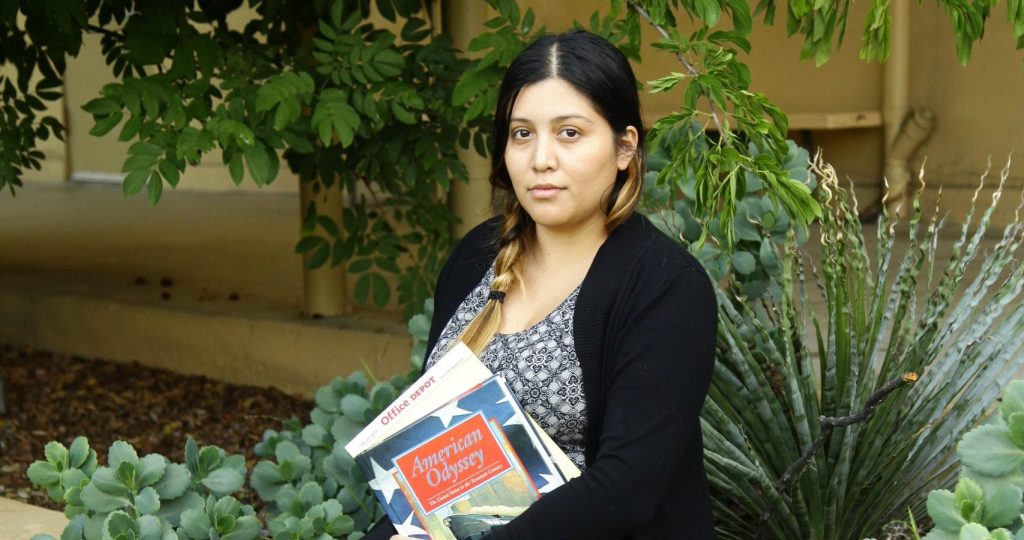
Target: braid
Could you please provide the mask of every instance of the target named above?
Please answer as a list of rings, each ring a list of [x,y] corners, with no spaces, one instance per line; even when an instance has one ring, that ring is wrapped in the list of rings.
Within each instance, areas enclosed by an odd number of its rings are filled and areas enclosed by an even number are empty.
[[[526,244],[531,228],[530,218],[517,200],[513,193],[506,197],[504,218],[498,240],[499,250],[495,260],[495,276],[491,286],[492,291],[509,292],[514,286],[523,284],[519,270],[521,258],[526,250]],[[460,339],[476,354],[480,356],[500,327],[502,314],[502,301],[492,298],[487,300],[485,306],[464,331]]]

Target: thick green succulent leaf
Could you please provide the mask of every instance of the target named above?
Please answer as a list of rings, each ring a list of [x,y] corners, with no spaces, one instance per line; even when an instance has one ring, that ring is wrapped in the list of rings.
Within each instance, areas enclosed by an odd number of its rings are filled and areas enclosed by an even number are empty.
[[[1019,517],[1024,509],[1024,492],[1021,487],[1008,482],[990,485],[985,488],[985,502],[983,524],[989,527],[1001,527],[1010,525]]]
[[[243,516],[238,518],[232,531],[222,535],[220,540],[253,540],[259,536],[261,531],[261,525],[258,519],[253,516]]]
[[[1014,540],[1011,532],[1002,528],[1000,528],[990,532],[991,534],[990,538],[993,540]]]
[[[1008,430],[994,425],[985,425],[974,429],[965,435],[958,446],[958,454],[963,465],[989,476],[1001,476],[1019,470],[1024,464],[1024,448],[1018,446],[1010,439]]]
[[[143,487],[152,485],[161,479],[167,467],[168,460],[159,454],[149,454],[140,460],[137,473],[138,475],[137,481],[139,486]]]
[[[139,540],[163,540],[165,536],[165,532],[169,529],[169,525],[167,525],[154,515],[145,515],[138,518],[137,523],[139,534]]]
[[[91,484],[104,493],[117,496],[127,496],[130,492],[129,487],[124,484],[113,469],[106,467],[99,467],[92,476],[91,480]]]
[[[138,525],[135,520],[126,513],[122,511],[114,511],[107,516],[103,524],[102,531],[102,540],[135,540],[139,534]]]
[[[981,525],[976,523],[970,523],[962,527],[958,536],[958,540],[991,540],[992,537],[988,529]]]
[[[61,534],[60,540],[85,540],[85,529],[88,519],[85,515],[77,515],[70,520]]]
[[[188,537],[194,540],[205,540],[210,538],[210,532],[212,525],[205,509],[190,509],[181,513],[180,526]]]
[[[84,487],[81,493],[81,498],[84,505],[90,510],[94,512],[103,513],[111,512],[128,506],[130,502],[126,496],[112,495],[99,490],[94,482]]]
[[[138,473],[136,464],[125,461],[119,464],[116,469],[116,476],[121,482],[131,490],[138,489]]]
[[[219,499],[214,505],[213,511],[215,516],[233,516],[239,514],[242,510],[242,505],[234,497],[226,496]]]
[[[1009,437],[1013,442],[1016,445],[1021,448],[1024,448],[1024,412],[1016,412],[1011,414],[1007,420],[1007,428],[1009,432]]]
[[[964,477],[959,480],[956,486],[954,493],[956,497],[956,502],[964,519],[970,522],[979,522],[982,518],[984,510],[984,493],[980,485],[969,477]]]
[[[43,487],[47,487],[57,484],[61,481],[61,474],[53,464],[47,461],[36,461],[28,467],[27,474],[31,482],[35,485]]]
[[[115,441],[111,446],[108,452],[108,467],[116,471],[121,464],[126,462],[131,464],[136,467],[139,462],[139,458],[134,448],[126,442],[122,441]]]
[[[370,403],[363,396],[355,394],[350,394],[343,397],[341,401],[341,410],[345,416],[356,421],[362,421],[370,408]]]
[[[48,462],[59,469],[65,468],[68,461],[68,450],[60,442],[52,441],[45,445],[44,450],[44,454]]]
[[[180,517],[184,511],[192,509],[201,510],[205,507],[203,498],[193,491],[189,491],[179,497],[168,501],[162,501],[157,516],[166,521],[172,526],[176,527],[180,525]]]
[[[954,493],[947,490],[935,490],[928,494],[927,503],[927,507],[928,515],[932,518],[936,528],[951,532],[958,532],[967,522],[961,515]]]
[[[365,423],[356,421],[348,416],[342,416],[337,418],[331,427],[331,434],[336,441],[342,443],[342,445],[346,444],[354,438],[366,425]]]
[[[179,498],[189,486],[191,481],[191,473],[184,465],[172,463],[168,463],[165,467],[163,474],[158,481],[153,487],[163,501]]]
[[[307,482],[300,488],[298,495],[300,499],[305,505],[310,506],[318,505],[322,503],[324,498],[321,486],[315,482]]]
[[[272,463],[267,461],[261,461],[254,469],[251,478],[251,485],[257,492],[262,500],[271,501],[275,500],[278,490],[285,484],[285,480],[280,473],[278,467]]]
[[[202,484],[217,496],[222,496],[233,493],[241,488],[244,483],[244,477],[237,471],[227,467],[223,467],[213,471],[202,480]]]
[[[68,455],[68,466],[74,468],[80,468],[85,464],[90,454],[90,450],[87,438],[82,436],[80,436],[75,438],[69,448]]]
[[[160,507],[160,499],[158,493],[151,487],[146,487],[140,491],[138,495],[135,498],[135,505],[138,511],[142,514],[149,515],[156,514]]]
[[[1000,408],[1000,412],[1004,420],[1009,420],[1010,415],[1017,413],[1024,412],[1024,380],[1015,380],[1010,382],[1004,394]]]
[[[223,459],[223,451],[219,448],[215,446],[206,446],[201,449],[198,456],[198,470],[208,472],[212,471],[218,467]]]

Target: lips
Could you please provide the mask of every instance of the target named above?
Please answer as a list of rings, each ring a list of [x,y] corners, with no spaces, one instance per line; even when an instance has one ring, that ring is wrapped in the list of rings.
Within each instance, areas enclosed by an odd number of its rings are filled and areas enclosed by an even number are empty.
[[[539,184],[532,187],[528,190],[531,196],[537,199],[544,199],[551,198],[555,196],[564,189],[564,188],[550,184]]]

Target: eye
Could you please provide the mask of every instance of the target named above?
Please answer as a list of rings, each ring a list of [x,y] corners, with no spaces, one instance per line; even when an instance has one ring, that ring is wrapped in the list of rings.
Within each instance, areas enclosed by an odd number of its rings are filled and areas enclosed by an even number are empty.
[[[530,132],[528,129],[519,127],[521,128],[514,128],[511,133],[511,138],[515,140],[521,140],[530,137]]]
[[[578,138],[581,134],[578,129],[572,128],[563,128],[560,133],[564,137],[568,139],[574,139]]]

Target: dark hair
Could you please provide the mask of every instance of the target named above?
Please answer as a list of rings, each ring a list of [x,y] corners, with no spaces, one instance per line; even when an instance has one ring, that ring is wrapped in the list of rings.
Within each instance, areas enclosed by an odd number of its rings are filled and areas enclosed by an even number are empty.
[[[635,76],[625,55],[604,38],[585,31],[574,31],[567,33],[543,36],[526,48],[511,64],[505,74],[500,88],[494,120],[492,158],[490,181],[495,190],[514,197],[510,177],[504,161],[504,153],[507,145],[511,113],[517,98],[523,87],[551,78],[564,80],[585,96],[608,123],[616,135],[620,134],[630,125],[638,131],[635,165],[617,174],[606,212],[610,213],[623,187],[631,174],[637,175],[636,180],[642,182],[643,163],[644,130]]]
[[[496,273],[490,288],[500,294],[492,294],[482,310],[464,331],[461,338],[476,354],[481,354],[501,325],[501,298],[520,281],[519,264],[533,231],[534,224],[516,197],[504,158],[513,106],[522,88],[544,80],[555,78],[565,81],[586,97],[601,116],[607,121],[615,135],[619,136],[631,125],[638,133],[637,146],[627,169],[618,172],[606,205],[605,227],[609,232],[632,214],[642,191],[644,163],[643,152],[644,132],[635,77],[626,56],[605,39],[584,31],[566,33],[541,37],[522,52],[511,64],[505,74],[501,84],[494,121],[491,176],[490,180],[495,196],[501,198],[504,216],[497,241],[498,249],[494,264]]]

